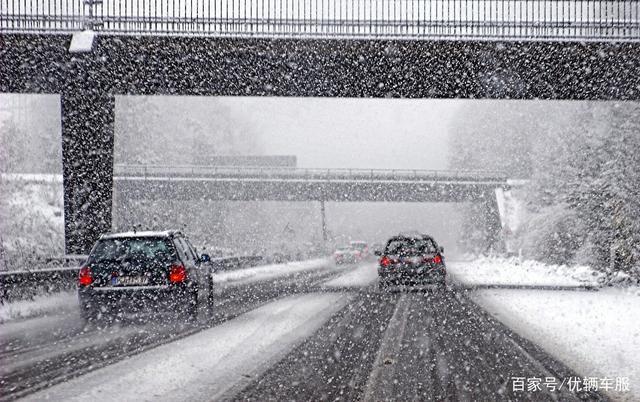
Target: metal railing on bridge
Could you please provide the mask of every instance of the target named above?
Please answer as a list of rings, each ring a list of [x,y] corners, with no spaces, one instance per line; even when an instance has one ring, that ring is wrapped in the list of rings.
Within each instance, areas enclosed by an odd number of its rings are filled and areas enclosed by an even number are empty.
[[[0,0],[0,32],[63,33],[89,29],[106,34],[217,36],[243,37],[439,39],[555,40],[640,41],[640,1],[636,0]]]
[[[334,180],[419,181],[489,182],[496,183],[506,183],[507,177],[503,172],[486,170],[428,170],[406,169],[327,169],[272,167],[196,166],[128,165],[119,164],[114,166],[114,177],[155,178],[164,178],[168,180],[176,178],[196,178],[239,179],[291,180],[318,180],[329,181]]]

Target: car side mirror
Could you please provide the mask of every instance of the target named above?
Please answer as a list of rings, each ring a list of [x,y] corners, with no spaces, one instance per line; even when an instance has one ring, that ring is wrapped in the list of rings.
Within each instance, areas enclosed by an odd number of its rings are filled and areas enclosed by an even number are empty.
[[[377,256],[382,256],[382,251],[378,250],[377,250],[373,253]]]
[[[210,256],[207,254],[202,254],[200,257],[200,261],[203,262],[210,262],[211,260]]]
[[[444,253],[444,248],[445,247],[441,246],[439,248],[440,253]]]

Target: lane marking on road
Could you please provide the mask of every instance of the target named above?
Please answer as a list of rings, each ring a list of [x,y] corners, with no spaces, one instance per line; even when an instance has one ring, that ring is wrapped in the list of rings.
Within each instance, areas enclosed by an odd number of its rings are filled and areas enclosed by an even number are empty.
[[[395,368],[404,337],[409,311],[410,302],[407,294],[402,294],[397,301],[394,313],[390,320],[386,329],[371,372],[366,385],[363,400],[366,401],[376,401],[393,399],[393,379],[395,372]]]
[[[307,294],[287,297],[262,306],[225,323],[153,349],[39,392],[28,396],[26,400],[111,400],[115,401],[147,399],[162,400],[218,400],[229,390],[241,382],[247,382],[278,361],[317,330],[334,314],[348,304],[348,295],[322,294]]]
[[[74,367],[65,365],[57,366],[54,370],[48,369],[43,380],[30,385],[26,388],[20,388],[17,392],[10,395],[11,398],[22,397],[68,380],[117,363],[122,360],[192,335],[205,330],[221,325],[242,315],[265,305],[293,295],[297,293],[314,293],[320,290],[305,287],[303,292],[285,292],[281,294],[277,294],[261,301],[252,299],[250,303],[243,304],[237,311],[232,308],[231,313],[223,316],[210,317],[196,326],[188,326],[184,329],[176,329],[176,334],[164,333],[158,333],[159,337],[149,342],[145,341],[126,353],[121,353],[96,361],[89,366]],[[91,344],[89,349],[93,350],[98,347],[108,347],[108,341],[116,341],[122,338],[118,334],[128,336],[132,334],[122,332],[132,330],[134,334],[151,330],[158,329],[155,325],[150,328],[146,326],[141,328],[137,326],[128,327],[109,327],[105,330],[109,333],[115,328],[114,339],[100,338],[95,338],[95,332],[81,332],[63,341],[75,344],[78,336],[99,339],[99,343]],[[56,350],[55,355],[46,356],[47,361],[63,356],[66,352],[60,345],[61,340],[56,340],[37,349]],[[297,277],[293,276],[258,283],[283,286],[287,290],[290,279],[296,281]],[[302,272],[310,278],[319,276],[321,281],[326,279],[326,275],[320,275],[324,270]],[[229,312],[227,304],[236,303],[237,299],[227,298],[222,304],[216,307]],[[21,359],[21,365],[24,361],[18,352],[14,358]],[[3,378],[12,373],[0,373]],[[78,353],[88,348],[79,348]],[[2,366],[0,371],[1,372],[7,368]],[[43,376],[43,373],[38,373],[38,376]],[[38,358],[35,364],[42,359]],[[163,328],[165,324],[159,323]],[[0,400],[6,399],[0,396]],[[80,321],[79,315],[76,320]]]
[[[378,280],[377,265],[375,262],[366,261],[354,265],[351,269],[347,270],[340,275],[325,281],[322,283],[322,287],[326,289],[340,289],[351,290],[365,288],[370,286]]]
[[[508,331],[512,331],[508,327],[478,304],[466,296],[457,293],[456,298],[463,307],[471,306],[471,308],[467,307],[478,320],[486,322],[491,328],[499,332],[503,336],[505,341],[509,342],[519,352],[533,365],[538,369],[540,374],[550,378],[559,378],[561,377],[547,368],[540,360],[535,357],[528,351],[507,332],[498,328],[496,324],[499,323]],[[556,401],[560,400],[560,396],[552,392],[545,395]]]

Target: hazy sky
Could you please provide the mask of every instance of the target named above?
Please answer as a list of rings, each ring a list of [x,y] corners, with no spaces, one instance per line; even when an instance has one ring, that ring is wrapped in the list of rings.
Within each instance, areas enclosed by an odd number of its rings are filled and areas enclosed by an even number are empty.
[[[451,122],[463,101],[455,100],[360,99],[330,98],[267,98],[231,97],[215,98],[173,97],[164,99],[162,112],[171,111],[186,119],[191,115],[207,112],[208,108],[222,107],[232,118],[251,128],[258,138],[250,143],[258,144],[255,154],[291,154],[298,156],[298,165],[304,167],[384,168],[407,169],[447,169],[448,131]],[[31,131],[43,114],[51,114],[56,122],[59,109],[57,97],[0,95],[0,117],[6,118],[13,114],[18,126]],[[50,128],[52,136],[59,136],[59,123]],[[41,108],[36,114],[30,108]]]
[[[223,98],[223,102],[233,111],[235,116],[244,116],[259,134],[263,154],[292,154],[298,156],[298,165],[302,167],[387,168],[404,169],[443,169],[447,167],[447,148],[448,126],[461,102],[457,100],[402,100],[380,99],[284,98]]]

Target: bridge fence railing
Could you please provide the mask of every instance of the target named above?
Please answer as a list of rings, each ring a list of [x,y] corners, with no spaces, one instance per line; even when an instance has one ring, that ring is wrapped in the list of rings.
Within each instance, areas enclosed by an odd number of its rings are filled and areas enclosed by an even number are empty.
[[[0,0],[0,32],[64,33],[88,29],[107,34],[220,36],[245,37],[352,38],[453,39],[578,40],[640,40],[640,0],[125,0]]]
[[[209,177],[283,179],[320,180],[436,180],[467,180],[480,181],[484,180],[505,182],[508,178],[504,172],[489,170],[432,170],[410,169],[389,169],[333,168],[329,169],[307,168],[269,167],[198,166],[194,165],[174,166],[148,165],[132,165],[116,164],[114,168],[114,177],[135,177],[148,178],[161,177],[169,179],[176,177],[204,178]]]

